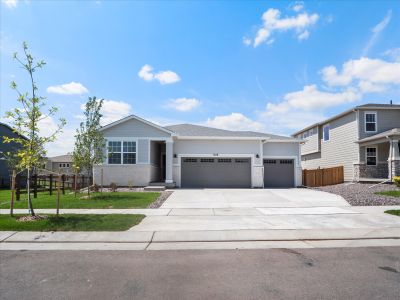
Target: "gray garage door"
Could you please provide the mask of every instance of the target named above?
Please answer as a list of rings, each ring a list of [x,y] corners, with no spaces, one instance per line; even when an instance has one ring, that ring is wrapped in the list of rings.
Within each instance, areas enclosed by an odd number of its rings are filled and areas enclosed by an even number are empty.
[[[294,187],[295,184],[294,179],[294,160],[290,159],[264,159],[264,187],[269,188],[274,187],[279,188]]]
[[[181,165],[181,186],[187,188],[251,188],[251,158],[208,158],[188,157],[186,158],[182,158]]]

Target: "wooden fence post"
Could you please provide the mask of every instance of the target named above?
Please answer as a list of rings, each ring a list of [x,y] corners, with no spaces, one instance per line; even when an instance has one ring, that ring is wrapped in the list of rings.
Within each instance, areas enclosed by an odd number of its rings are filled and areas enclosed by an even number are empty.
[[[59,217],[59,214],[60,200],[61,184],[62,176],[60,173],[58,177],[57,194],[57,201],[56,216]]]
[[[53,183],[53,174],[50,174],[49,177],[49,194],[52,195]]]
[[[34,174],[33,177],[34,193],[34,198],[37,198],[37,174]]]
[[[16,172],[17,171],[13,170],[12,175],[11,191],[11,195],[10,212],[10,216],[13,217],[14,202],[15,190],[15,184]]]
[[[65,193],[65,175],[63,175],[65,174],[61,175],[62,181],[62,192],[64,196]]]

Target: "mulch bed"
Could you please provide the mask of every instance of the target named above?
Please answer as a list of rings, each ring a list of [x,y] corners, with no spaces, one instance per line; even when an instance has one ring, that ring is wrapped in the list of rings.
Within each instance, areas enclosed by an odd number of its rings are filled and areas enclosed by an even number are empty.
[[[37,215],[33,216],[29,215],[30,216],[23,216],[17,219],[18,222],[29,222],[36,221],[46,219],[49,217],[46,215]]]
[[[318,190],[323,191],[339,195],[343,197],[347,202],[353,206],[375,206],[396,205],[400,205],[400,197],[394,197],[375,194],[376,192],[394,190],[398,189],[395,185],[391,184],[383,184],[372,187],[375,184],[369,183],[344,183],[330,186],[318,187],[314,189]]]
[[[156,201],[155,201],[148,206],[148,208],[157,208],[161,207],[161,206],[173,192],[174,191],[163,191]]]

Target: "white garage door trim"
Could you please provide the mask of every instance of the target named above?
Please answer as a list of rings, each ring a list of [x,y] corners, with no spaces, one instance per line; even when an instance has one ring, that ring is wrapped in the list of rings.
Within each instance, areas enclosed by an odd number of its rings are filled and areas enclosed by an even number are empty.
[[[298,178],[297,174],[298,170],[298,157],[296,156],[280,156],[273,155],[269,156],[263,156],[263,159],[293,159],[294,161],[294,177],[295,187],[299,186]],[[263,177],[264,179],[264,175],[263,173]],[[263,171],[264,173],[264,170]]]
[[[182,180],[181,176],[182,172],[181,159],[187,157],[203,157],[222,158],[233,158],[231,157],[238,158],[250,158],[251,160],[250,177],[251,175],[251,185],[252,189],[254,187],[253,178],[253,167],[255,167],[255,154],[223,154],[217,153],[219,154],[179,154],[177,155],[178,159],[178,163],[173,165],[175,166],[179,166],[179,181],[181,185]]]

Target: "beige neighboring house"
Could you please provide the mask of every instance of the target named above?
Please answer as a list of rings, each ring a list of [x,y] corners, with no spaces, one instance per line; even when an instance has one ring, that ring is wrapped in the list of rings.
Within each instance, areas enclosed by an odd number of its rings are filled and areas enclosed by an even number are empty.
[[[45,168],[48,170],[59,173],[67,174],[71,174],[73,173],[72,164],[72,155],[69,153],[65,154],[67,155],[63,155],[51,157],[50,156],[47,160]]]
[[[303,169],[325,168],[339,166],[344,166],[344,181],[379,181],[390,180],[395,176],[400,176],[400,105],[390,104],[365,104],[353,108],[323,121],[307,127],[293,134],[293,137],[301,138],[305,141],[301,146],[301,163]]]

